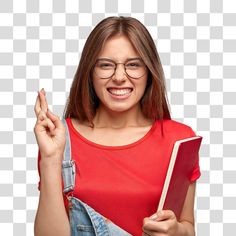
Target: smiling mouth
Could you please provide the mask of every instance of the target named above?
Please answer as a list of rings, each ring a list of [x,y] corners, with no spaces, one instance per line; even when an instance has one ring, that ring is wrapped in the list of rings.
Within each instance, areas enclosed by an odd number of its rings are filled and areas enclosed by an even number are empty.
[[[120,89],[114,88],[110,88],[106,89],[109,90],[107,91],[113,95],[118,96],[122,96],[130,94],[133,90],[132,88],[124,88]]]

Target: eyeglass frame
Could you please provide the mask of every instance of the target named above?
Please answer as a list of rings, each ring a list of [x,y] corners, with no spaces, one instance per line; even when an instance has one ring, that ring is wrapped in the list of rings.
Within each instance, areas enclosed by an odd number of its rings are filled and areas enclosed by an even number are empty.
[[[109,79],[113,77],[116,71],[117,67],[117,65],[122,64],[123,64],[125,73],[129,78],[135,79],[139,79],[145,75],[147,71],[147,67],[146,65],[141,58],[137,57],[138,58],[132,58],[128,59],[123,63],[118,63],[112,60],[113,59],[105,58],[98,58],[95,63],[93,67],[93,70],[96,75],[101,79]],[[114,63],[115,66],[113,74],[110,76],[105,78],[98,75],[97,74],[94,69],[95,69],[97,62],[101,60],[108,61],[112,63]],[[145,73],[139,77],[133,77],[129,75],[126,71],[126,69],[125,64],[130,61],[132,61],[133,60],[140,60],[143,65],[145,68]]]

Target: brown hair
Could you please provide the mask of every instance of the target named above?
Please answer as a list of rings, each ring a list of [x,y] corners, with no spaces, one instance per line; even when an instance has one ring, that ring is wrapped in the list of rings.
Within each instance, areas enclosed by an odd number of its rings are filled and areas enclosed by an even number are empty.
[[[92,75],[93,67],[102,48],[106,41],[113,36],[120,34],[126,36],[130,41],[148,68],[148,81],[146,89],[141,101],[141,108],[144,116],[154,121],[156,120],[171,119],[166,94],[164,72],[161,63],[154,41],[148,31],[142,23],[136,19],[131,17],[122,17],[108,17],[101,21],[91,32],[85,44],[80,60],[70,91],[69,97],[65,108],[64,115],[65,118],[75,118],[81,121],[88,121],[93,128],[93,123],[92,121],[96,113],[96,110],[99,104],[99,100],[95,93],[92,83]]]

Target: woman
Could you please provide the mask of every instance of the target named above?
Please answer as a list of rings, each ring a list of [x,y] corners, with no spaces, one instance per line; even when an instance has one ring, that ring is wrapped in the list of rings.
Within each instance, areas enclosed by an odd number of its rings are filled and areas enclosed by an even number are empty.
[[[35,221],[35,235],[76,235],[72,225],[73,217],[68,217],[71,205],[70,196],[86,204],[119,227],[132,235],[155,236],[194,236],[194,216],[193,212],[195,189],[195,183],[200,175],[198,163],[195,167],[190,178],[191,183],[187,194],[181,215],[178,219],[171,210],[156,211],[170,155],[167,147],[179,139],[196,136],[190,127],[171,120],[167,101],[163,70],[155,45],[146,28],[136,19],[129,17],[109,17],[100,22],[91,33],[86,42],[75,77],[72,84],[68,101],[65,111],[66,124],[69,134],[58,117],[49,111],[44,90],[39,91],[35,106],[37,121],[34,129],[40,152],[39,158],[40,178],[40,196],[38,209]],[[76,168],[75,179],[75,187],[65,192],[65,177],[63,195],[63,180],[61,175],[63,156],[67,136],[70,138],[72,158]],[[88,235],[89,227],[76,225],[80,228],[80,235]]]

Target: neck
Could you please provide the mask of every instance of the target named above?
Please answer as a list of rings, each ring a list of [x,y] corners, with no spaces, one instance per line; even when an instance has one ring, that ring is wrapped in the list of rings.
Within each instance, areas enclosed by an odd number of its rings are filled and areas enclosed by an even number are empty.
[[[115,112],[110,110],[104,109],[106,108],[100,107],[98,108],[95,116],[93,121],[95,129],[96,128],[107,128],[120,129],[128,127],[141,126],[143,126],[150,125],[152,122],[144,116],[141,110],[140,106],[136,107],[135,107],[128,111],[122,112]]]

